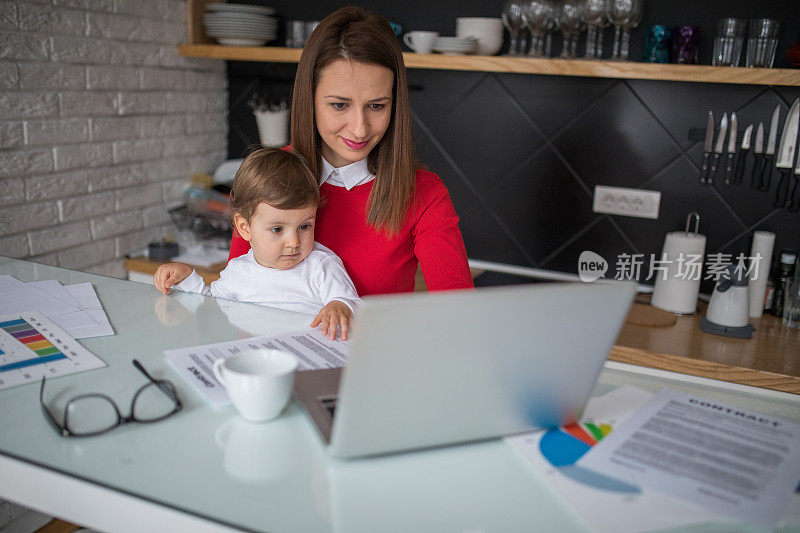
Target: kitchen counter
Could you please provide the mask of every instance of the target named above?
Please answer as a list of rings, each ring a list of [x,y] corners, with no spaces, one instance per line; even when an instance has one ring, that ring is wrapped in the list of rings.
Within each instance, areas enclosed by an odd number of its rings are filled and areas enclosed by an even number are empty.
[[[630,364],[793,393],[800,394],[800,330],[784,327],[779,318],[766,314],[760,319],[750,320],[756,329],[751,339],[735,339],[702,332],[699,327],[700,320],[705,314],[706,303],[699,302],[698,313],[692,316],[677,317],[675,325],[663,327],[642,326],[629,323],[625,324],[609,356],[610,361]],[[126,266],[131,280],[152,283],[152,275],[162,262],[143,257],[126,258]],[[216,280],[225,263],[206,268],[197,268],[207,284]],[[424,281],[418,271],[415,290],[425,290]],[[648,297],[639,296],[638,301],[643,302],[649,301]],[[474,269],[473,277],[483,272]]]
[[[678,316],[674,325],[663,327],[640,326],[626,322],[609,357],[613,361],[644,366],[782,391],[800,394],[800,330],[783,326],[779,317],[767,314],[759,319],[751,319],[751,323],[756,329],[750,339],[740,339],[710,334],[701,331],[699,325],[707,306],[704,302],[699,302],[698,311],[694,316]]]

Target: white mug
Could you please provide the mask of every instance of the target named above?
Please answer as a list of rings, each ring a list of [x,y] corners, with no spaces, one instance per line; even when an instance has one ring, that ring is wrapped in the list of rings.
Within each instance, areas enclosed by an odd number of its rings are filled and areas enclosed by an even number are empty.
[[[225,388],[232,402],[239,413],[244,419],[255,422],[271,420],[279,415],[288,402],[292,392],[295,372],[298,362],[294,355],[278,350],[256,349],[245,351],[214,362],[213,371],[216,378]]]
[[[417,53],[426,54],[432,53],[434,44],[439,35],[437,32],[425,31],[413,31],[405,34],[403,40],[406,45]]]

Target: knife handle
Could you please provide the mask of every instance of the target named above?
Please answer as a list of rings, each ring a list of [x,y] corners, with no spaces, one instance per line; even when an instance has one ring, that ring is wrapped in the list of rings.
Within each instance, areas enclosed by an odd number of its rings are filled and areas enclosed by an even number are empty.
[[[754,157],[754,162],[751,175],[751,183],[750,185],[751,189],[757,190],[759,185],[758,176],[760,173],[761,162],[764,155],[755,152]]]
[[[785,206],[787,201],[787,196],[789,185],[788,179],[789,175],[790,169],[786,169],[785,173],[783,168],[779,170],[781,177],[777,187],[776,192],[775,200],[772,207],[780,208]]]
[[[759,192],[765,192],[769,191],[771,184],[771,179],[773,168],[773,156],[765,155],[760,177],[759,182]]]
[[[711,164],[709,173],[707,177],[706,184],[711,185],[714,176],[717,170],[718,163],[721,153],[714,152],[713,159]]]
[[[798,192],[798,182],[800,182],[800,176],[795,175],[795,179],[793,184],[792,191],[789,197],[789,201],[788,210],[792,212],[797,212],[800,208],[800,196],[796,195],[796,192]]]
[[[726,186],[730,186],[731,182],[731,178],[733,171],[733,167],[734,153],[727,153],[726,166],[725,173],[724,182]]]
[[[734,180],[733,180],[735,184],[741,184],[743,177],[745,169],[746,161],[745,157],[748,150],[741,149],[738,154],[737,161],[735,167],[734,176]]]
[[[708,174],[709,162],[710,152],[704,152],[704,156],[700,174],[700,183],[703,184],[706,182],[707,172]]]

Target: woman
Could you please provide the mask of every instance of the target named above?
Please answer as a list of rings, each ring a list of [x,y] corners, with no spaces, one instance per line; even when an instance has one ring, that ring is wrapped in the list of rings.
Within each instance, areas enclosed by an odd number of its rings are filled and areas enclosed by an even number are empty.
[[[429,291],[473,287],[457,216],[446,188],[437,175],[419,168],[414,154],[406,73],[399,44],[387,21],[353,6],[335,11],[319,24],[305,45],[296,73],[291,114],[291,149],[306,157],[315,175],[320,175],[322,203],[317,215],[316,239],[340,256],[360,295],[412,291],[418,263]],[[235,231],[229,258],[246,253],[250,246]]]

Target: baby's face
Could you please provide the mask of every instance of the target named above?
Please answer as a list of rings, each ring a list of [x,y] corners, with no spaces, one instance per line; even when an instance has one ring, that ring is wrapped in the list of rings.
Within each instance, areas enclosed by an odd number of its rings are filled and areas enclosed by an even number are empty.
[[[283,210],[261,202],[248,222],[239,215],[235,215],[236,226],[243,238],[249,242],[257,262],[264,267],[286,270],[293,268],[305,259],[313,249],[316,207]]]

